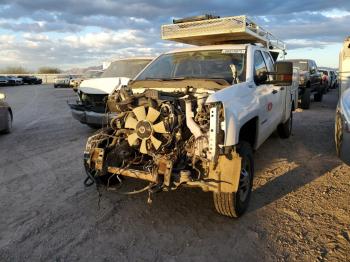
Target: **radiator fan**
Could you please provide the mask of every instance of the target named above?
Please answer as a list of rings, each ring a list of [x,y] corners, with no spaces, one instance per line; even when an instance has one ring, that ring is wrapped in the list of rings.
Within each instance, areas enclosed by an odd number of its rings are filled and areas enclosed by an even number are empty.
[[[133,112],[136,118],[129,116],[125,123],[125,128],[134,130],[134,132],[129,135],[127,139],[130,146],[133,146],[140,139],[141,141],[140,152],[147,155],[148,149],[148,145],[151,143],[156,150],[161,146],[162,142],[155,137],[153,133],[167,133],[163,120],[155,124],[154,122],[159,118],[160,112],[155,109],[151,107],[148,107],[148,111],[146,116],[146,109],[143,105],[138,107],[133,109]]]

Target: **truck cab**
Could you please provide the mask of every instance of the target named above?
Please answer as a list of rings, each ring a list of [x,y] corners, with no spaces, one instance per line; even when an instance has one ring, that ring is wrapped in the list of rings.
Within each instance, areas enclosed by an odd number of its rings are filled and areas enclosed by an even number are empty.
[[[297,96],[293,87],[293,68],[290,62],[276,61],[276,48],[269,48],[274,44],[265,35],[271,35],[244,17],[212,18],[205,17],[161,27],[163,39],[196,44],[197,46],[171,51],[160,55],[142,70],[128,85],[121,88],[108,97],[109,127],[101,130],[89,138],[84,153],[84,161],[88,178],[97,183],[108,181],[106,187],[113,187],[110,182],[114,180],[117,184],[123,183],[121,177],[130,177],[146,181],[150,183],[141,191],[149,191],[149,202],[154,192],[175,190],[183,186],[200,188],[206,192],[212,192],[216,210],[221,214],[232,217],[240,217],[247,209],[252,189],[254,170],[254,160],[253,153],[276,129],[282,138],[287,138],[291,135],[293,115],[292,111],[295,107]],[[284,47],[279,40],[274,46]],[[207,30],[202,29],[206,24]]]

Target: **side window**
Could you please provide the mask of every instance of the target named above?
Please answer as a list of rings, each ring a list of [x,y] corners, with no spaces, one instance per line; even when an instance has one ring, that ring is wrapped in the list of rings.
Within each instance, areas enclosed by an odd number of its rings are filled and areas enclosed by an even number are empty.
[[[317,67],[315,61],[312,60],[311,63],[310,70],[312,68],[316,69],[317,72]]]
[[[273,68],[274,63],[269,53],[267,52],[263,52],[263,56],[264,55],[267,66],[269,72],[273,72],[274,68],[274,66]]]
[[[254,62],[255,76],[258,76],[262,74],[267,72],[268,71],[264,60],[262,55],[261,51],[255,51],[254,56]]]

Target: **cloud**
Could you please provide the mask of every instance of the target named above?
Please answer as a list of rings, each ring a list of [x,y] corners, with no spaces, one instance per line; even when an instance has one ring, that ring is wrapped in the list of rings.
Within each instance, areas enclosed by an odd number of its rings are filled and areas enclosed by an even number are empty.
[[[0,29],[3,33],[0,37],[1,57],[6,56],[6,61],[0,61],[0,67],[13,63],[19,63],[34,67],[51,64],[57,66],[68,67],[81,64],[96,63],[112,57],[124,57],[138,55],[154,55],[178,46],[176,43],[160,41],[160,25],[168,23],[174,18],[210,13],[223,16],[247,14],[274,34],[287,42],[289,49],[315,48],[327,48],[328,45],[342,41],[349,32],[348,27],[350,20],[350,1],[346,0],[323,1],[317,0],[304,1],[298,0],[281,2],[276,0],[266,1],[262,4],[259,0],[244,1],[222,0],[213,1],[157,0],[151,1],[129,0],[103,0],[99,1],[81,0],[38,0],[34,1],[20,0],[2,0],[0,4]]]

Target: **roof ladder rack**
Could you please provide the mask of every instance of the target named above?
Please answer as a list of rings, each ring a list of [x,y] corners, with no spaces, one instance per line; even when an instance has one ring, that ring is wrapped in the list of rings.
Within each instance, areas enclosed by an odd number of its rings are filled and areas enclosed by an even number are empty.
[[[220,18],[220,17],[208,15],[193,17],[181,19],[175,19],[173,24],[163,25],[161,29],[162,39],[174,41],[182,43],[200,46],[203,45],[231,44],[260,43],[268,48],[273,49],[277,49],[285,51],[286,47],[285,43],[274,36],[266,30],[255,23],[250,19],[245,16],[236,16]]]

